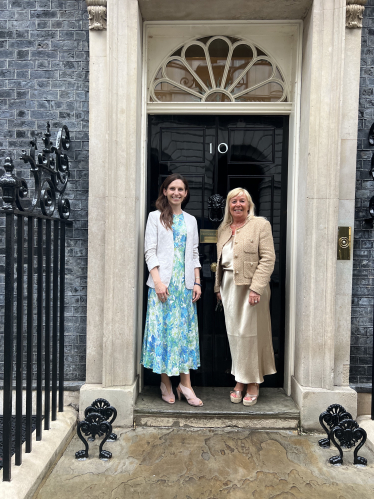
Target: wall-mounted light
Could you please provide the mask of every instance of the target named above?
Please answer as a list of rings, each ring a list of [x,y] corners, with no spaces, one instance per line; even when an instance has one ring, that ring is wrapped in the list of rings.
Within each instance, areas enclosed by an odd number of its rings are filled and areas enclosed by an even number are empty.
[[[373,146],[374,144],[374,122],[371,126],[371,127],[369,131],[368,138],[369,144]]]
[[[374,226],[374,196],[372,196],[369,202],[369,210],[370,218],[367,218],[363,219],[364,224],[363,228],[372,229]]]
[[[372,177],[373,181],[374,179],[374,152],[371,159],[371,166],[370,173]]]

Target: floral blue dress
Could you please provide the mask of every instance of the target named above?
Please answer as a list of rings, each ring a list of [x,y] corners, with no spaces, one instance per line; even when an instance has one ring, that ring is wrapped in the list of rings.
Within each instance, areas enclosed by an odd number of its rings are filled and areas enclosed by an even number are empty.
[[[200,364],[200,358],[196,304],[192,303],[192,297],[193,291],[185,287],[185,254],[187,231],[183,214],[173,216],[174,260],[171,280],[168,287],[169,295],[166,302],[162,303],[158,298],[154,288],[149,288],[146,321],[141,360],[141,364],[159,374],[165,373],[171,377],[183,373],[188,373],[190,369],[197,369]]]

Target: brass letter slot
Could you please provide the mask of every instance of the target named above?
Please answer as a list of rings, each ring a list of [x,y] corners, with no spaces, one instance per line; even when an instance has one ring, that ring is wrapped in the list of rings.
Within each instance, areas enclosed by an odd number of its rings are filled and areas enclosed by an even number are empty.
[[[338,233],[337,256],[337,260],[350,260],[351,250],[351,227],[338,227]]]
[[[200,243],[217,243],[217,230],[201,229],[200,232]]]

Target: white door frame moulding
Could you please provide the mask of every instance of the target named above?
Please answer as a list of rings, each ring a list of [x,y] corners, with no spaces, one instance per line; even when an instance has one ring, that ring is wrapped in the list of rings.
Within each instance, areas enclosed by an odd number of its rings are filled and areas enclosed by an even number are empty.
[[[240,103],[213,103],[147,103],[147,114],[155,115],[160,114],[203,115],[215,115],[219,114],[223,115],[227,114],[234,115],[290,115],[293,110],[294,104],[289,102],[263,103],[250,103],[246,104]]]
[[[141,248],[144,244],[144,234],[146,219],[145,211],[147,187],[147,138],[148,134],[147,119],[149,114],[171,114],[210,115],[214,114],[249,115],[287,115],[291,118],[289,122],[288,177],[288,201],[286,279],[286,325],[284,387],[287,394],[291,395],[291,378],[294,374],[295,319],[296,285],[296,221],[297,213],[296,206],[298,179],[300,111],[303,22],[294,20],[286,21],[221,21],[171,22],[156,21],[143,23],[142,117],[142,173],[143,187],[139,201],[141,207],[139,232],[141,240],[139,242]],[[165,27],[165,33],[170,28],[181,26],[190,28],[189,37],[193,36],[193,30],[199,28],[219,25],[233,28],[233,36],[238,25],[253,27],[260,25],[274,25],[281,29],[291,25],[296,27],[296,41],[294,61],[294,77],[290,94],[294,96],[293,102],[267,103],[147,103],[148,90],[147,86],[147,68],[148,49],[147,38],[148,28],[155,26]],[[138,351],[137,360],[139,368],[140,390],[142,389],[143,368],[139,364],[142,342],[142,325],[144,288],[139,285],[138,300]],[[143,253],[139,251],[139,268],[142,269],[144,265]]]

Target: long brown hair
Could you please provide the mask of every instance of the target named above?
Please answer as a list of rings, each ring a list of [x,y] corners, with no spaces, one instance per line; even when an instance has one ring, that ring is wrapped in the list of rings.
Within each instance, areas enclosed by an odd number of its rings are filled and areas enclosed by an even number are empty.
[[[180,180],[184,183],[187,194],[185,198],[182,203],[182,208],[188,203],[190,196],[189,188],[187,180],[181,175],[176,173],[170,175],[165,179],[160,188],[159,192],[159,196],[156,202],[156,208],[161,212],[160,219],[165,228],[172,230],[173,216],[173,212],[168,200],[163,191],[167,189],[170,184],[176,180]]]

